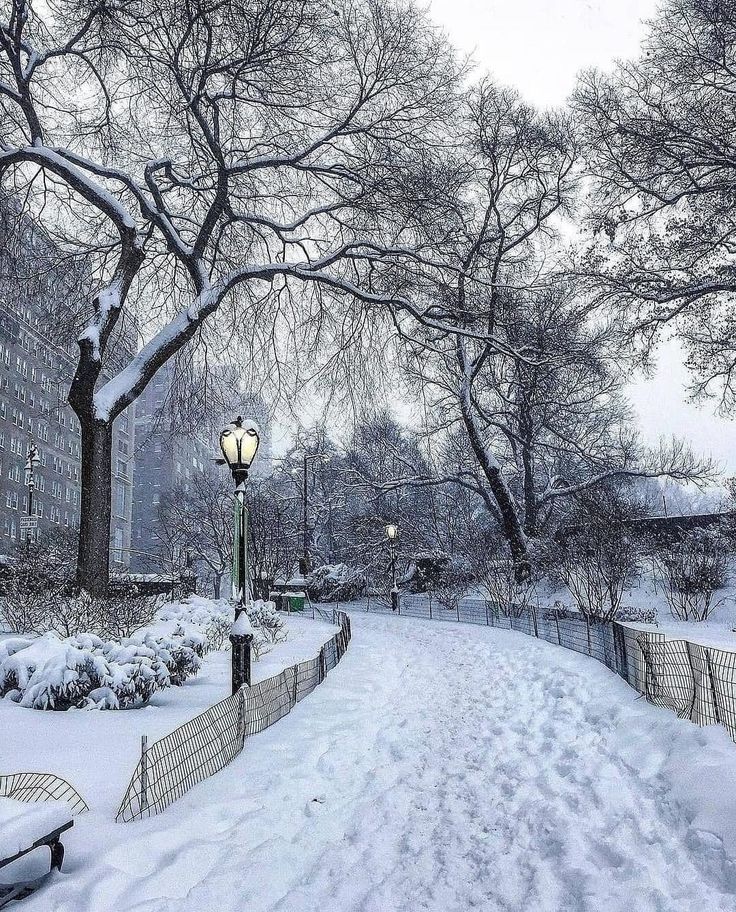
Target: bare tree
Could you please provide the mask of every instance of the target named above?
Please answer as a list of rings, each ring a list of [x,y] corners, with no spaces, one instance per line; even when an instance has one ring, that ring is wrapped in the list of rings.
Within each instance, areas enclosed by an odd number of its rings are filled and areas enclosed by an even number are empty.
[[[161,500],[159,529],[173,541],[178,552],[188,551],[195,562],[201,562],[209,569],[216,599],[225,594],[222,589],[223,579],[231,570],[233,558],[234,501],[232,481],[225,473],[206,470],[197,474],[186,488],[179,486]],[[264,479],[250,479],[247,489],[248,523],[248,562],[254,592],[258,591],[258,581],[262,578],[271,579],[289,573],[298,552],[299,501],[281,478],[275,476]]]
[[[0,19],[0,179],[29,201],[30,211],[49,220],[66,243],[85,254],[85,268],[94,289],[68,399],[81,423],[83,458],[78,584],[91,591],[104,590],[109,576],[110,466],[112,422],[140,394],[157,370],[199,334],[211,315],[263,343],[263,354],[281,354],[275,333],[258,327],[261,314],[303,334],[319,334],[324,320],[360,319],[353,302],[370,307],[392,306],[432,325],[435,316],[402,297],[387,274],[395,262],[412,253],[413,208],[404,179],[452,106],[457,73],[448,44],[412,6],[367,0],[344,2],[261,0],[250,2],[121,0],[115,3],[51,0],[40,14],[28,0],[10,0]],[[113,332],[125,311],[135,311],[148,337],[139,352],[108,381],[99,383]]]
[[[695,371],[696,391],[721,393],[723,406],[731,409],[736,401],[733,294],[736,289],[736,223],[732,204],[736,182],[736,140],[732,125],[736,116],[736,11],[732,3],[701,0],[665,0],[649,26],[640,59],[619,64],[610,74],[590,72],[582,76],[574,104],[586,139],[586,161],[596,189],[592,216],[596,242],[579,270],[592,279],[606,301],[619,305],[628,327],[648,351],[666,329],[675,331],[685,344],[688,366]]]
[[[161,499],[159,510],[159,528],[173,540],[179,552],[189,551],[194,559],[203,562],[210,570],[216,599],[221,596],[222,578],[231,566],[233,553],[233,496],[232,481],[221,472],[206,471],[197,473],[188,489],[178,486]]]
[[[394,483],[453,483],[475,491],[498,522],[509,545],[518,584],[531,577],[530,539],[539,536],[563,500],[613,477],[666,474],[684,480],[697,479],[704,466],[679,443],[664,446],[655,454],[645,453],[630,428],[631,417],[621,394],[624,378],[615,363],[611,326],[555,267],[558,230],[575,197],[576,146],[570,125],[562,117],[535,113],[510,92],[483,81],[469,96],[463,120],[463,156],[446,181],[451,216],[434,225],[431,243],[441,264],[419,276],[420,293],[434,300],[434,312],[454,329],[449,334],[396,322],[405,344],[405,365],[428,404],[430,431],[447,433],[444,467],[432,480],[409,477]]]

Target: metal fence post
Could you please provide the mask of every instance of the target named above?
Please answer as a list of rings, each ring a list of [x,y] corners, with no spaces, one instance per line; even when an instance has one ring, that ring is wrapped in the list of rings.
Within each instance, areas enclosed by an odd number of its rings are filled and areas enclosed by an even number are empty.
[[[148,775],[147,752],[147,735],[141,735],[141,770],[140,779],[141,783],[140,800],[140,804],[141,816],[148,808]]]
[[[538,629],[537,620],[536,608],[532,608],[531,611],[533,623],[535,637],[539,637]]]
[[[292,705],[296,705],[297,701],[298,687],[298,681],[299,667],[297,663],[293,667],[294,673],[293,698]]]
[[[320,648],[319,661],[319,666],[320,670],[319,675],[319,682],[320,684],[325,680],[327,672],[326,669],[326,659],[324,646]]]
[[[587,637],[588,653],[590,657],[592,654],[591,640],[590,629],[590,623],[589,619],[587,615],[585,615]]]
[[[685,648],[688,660],[688,664],[693,687],[692,696],[688,717],[690,721],[694,721],[693,718],[694,710],[697,697],[697,685],[693,663],[692,654],[692,645],[689,641],[685,640]],[[711,680],[711,687],[713,682]],[[715,694],[714,696],[714,703],[715,701]]]
[[[715,720],[717,724],[721,724],[720,712],[719,709],[714,677],[710,657],[710,649],[707,647],[703,647],[704,649],[707,670],[708,674],[714,709]]]
[[[555,612],[555,621],[558,641],[558,645],[562,645],[561,643],[561,639],[559,625],[559,616],[557,612]]]

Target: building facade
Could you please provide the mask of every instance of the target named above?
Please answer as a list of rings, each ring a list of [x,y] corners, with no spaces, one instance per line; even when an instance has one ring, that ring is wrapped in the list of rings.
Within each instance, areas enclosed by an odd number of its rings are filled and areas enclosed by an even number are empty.
[[[223,426],[236,416],[212,416],[207,425],[202,424],[193,430],[182,429],[171,394],[176,367],[169,362],[160,369],[137,400],[135,423],[135,476],[132,525],[133,529],[131,567],[138,572],[168,573],[180,570],[186,561],[186,555],[178,553],[176,540],[163,525],[160,515],[162,500],[177,489],[188,492],[202,472],[226,471],[214,465],[213,460],[220,456],[219,434]],[[269,423],[265,407],[259,397],[246,397],[243,402],[242,415],[256,419],[261,429],[261,446],[254,470],[254,476],[269,474],[270,469],[270,444]]]
[[[159,515],[162,499],[175,489],[182,488],[186,491],[196,480],[196,475],[211,466],[215,453],[212,442],[206,433],[185,433],[175,428],[166,407],[172,380],[173,367],[166,363],[155,375],[137,401],[135,419],[135,481],[133,494],[131,567],[136,571],[146,573],[169,573],[176,570],[181,560],[161,523]]]
[[[81,498],[81,437],[79,421],[68,403],[68,393],[76,365],[76,333],[72,314],[81,312],[83,304],[74,309],[69,299],[83,294],[83,286],[70,275],[70,270],[55,265],[61,260],[51,241],[29,220],[15,221],[10,243],[10,220],[19,218],[0,203],[0,551],[7,553],[27,535],[21,519],[29,515],[29,490],[25,467],[32,444],[40,457],[33,474],[34,488],[31,508],[40,534],[56,530],[78,530]],[[113,438],[111,550],[112,566],[122,568],[130,563],[135,416],[132,406],[115,421]],[[133,332],[123,338],[122,357],[129,357],[136,346]]]

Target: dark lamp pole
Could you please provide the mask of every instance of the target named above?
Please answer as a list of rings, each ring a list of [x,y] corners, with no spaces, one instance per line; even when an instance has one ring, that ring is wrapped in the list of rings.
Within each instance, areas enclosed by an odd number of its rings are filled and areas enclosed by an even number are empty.
[[[232,685],[234,694],[243,683],[250,685],[250,646],[252,639],[246,611],[249,598],[249,589],[247,547],[247,511],[245,495],[248,474],[257,453],[260,441],[258,424],[239,416],[220,433],[220,447],[224,458],[215,461],[219,464],[228,464],[235,484],[234,570],[233,575],[234,596],[237,602],[235,619],[230,638],[232,645]]]
[[[391,575],[392,579],[391,600],[392,610],[397,612],[398,606],[398,591],[396,573],[396,553],[399,534],[398,527],[394,524],[388,524],[385,530],[389,545],[391,561]]]
[[[38,449],[32,442],[29,446],[28,454],[25,466],[25,481],[28,489],[27,506],[27,513],[28,517],[35,517],[34,492],[36,487],[34,474],[37,467],[41,462]],[[31,528],[26,530],[26,543],[29,543],[31,539],[35,537]]]

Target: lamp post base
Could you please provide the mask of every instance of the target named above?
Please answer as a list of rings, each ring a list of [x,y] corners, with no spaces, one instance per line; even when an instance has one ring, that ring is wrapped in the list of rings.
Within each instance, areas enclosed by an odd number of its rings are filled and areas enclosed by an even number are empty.
[[[230,634],[232,667],[232,693],[235,694],[245,684],[251,686],[251,645],[253,638],[253,634]]]

